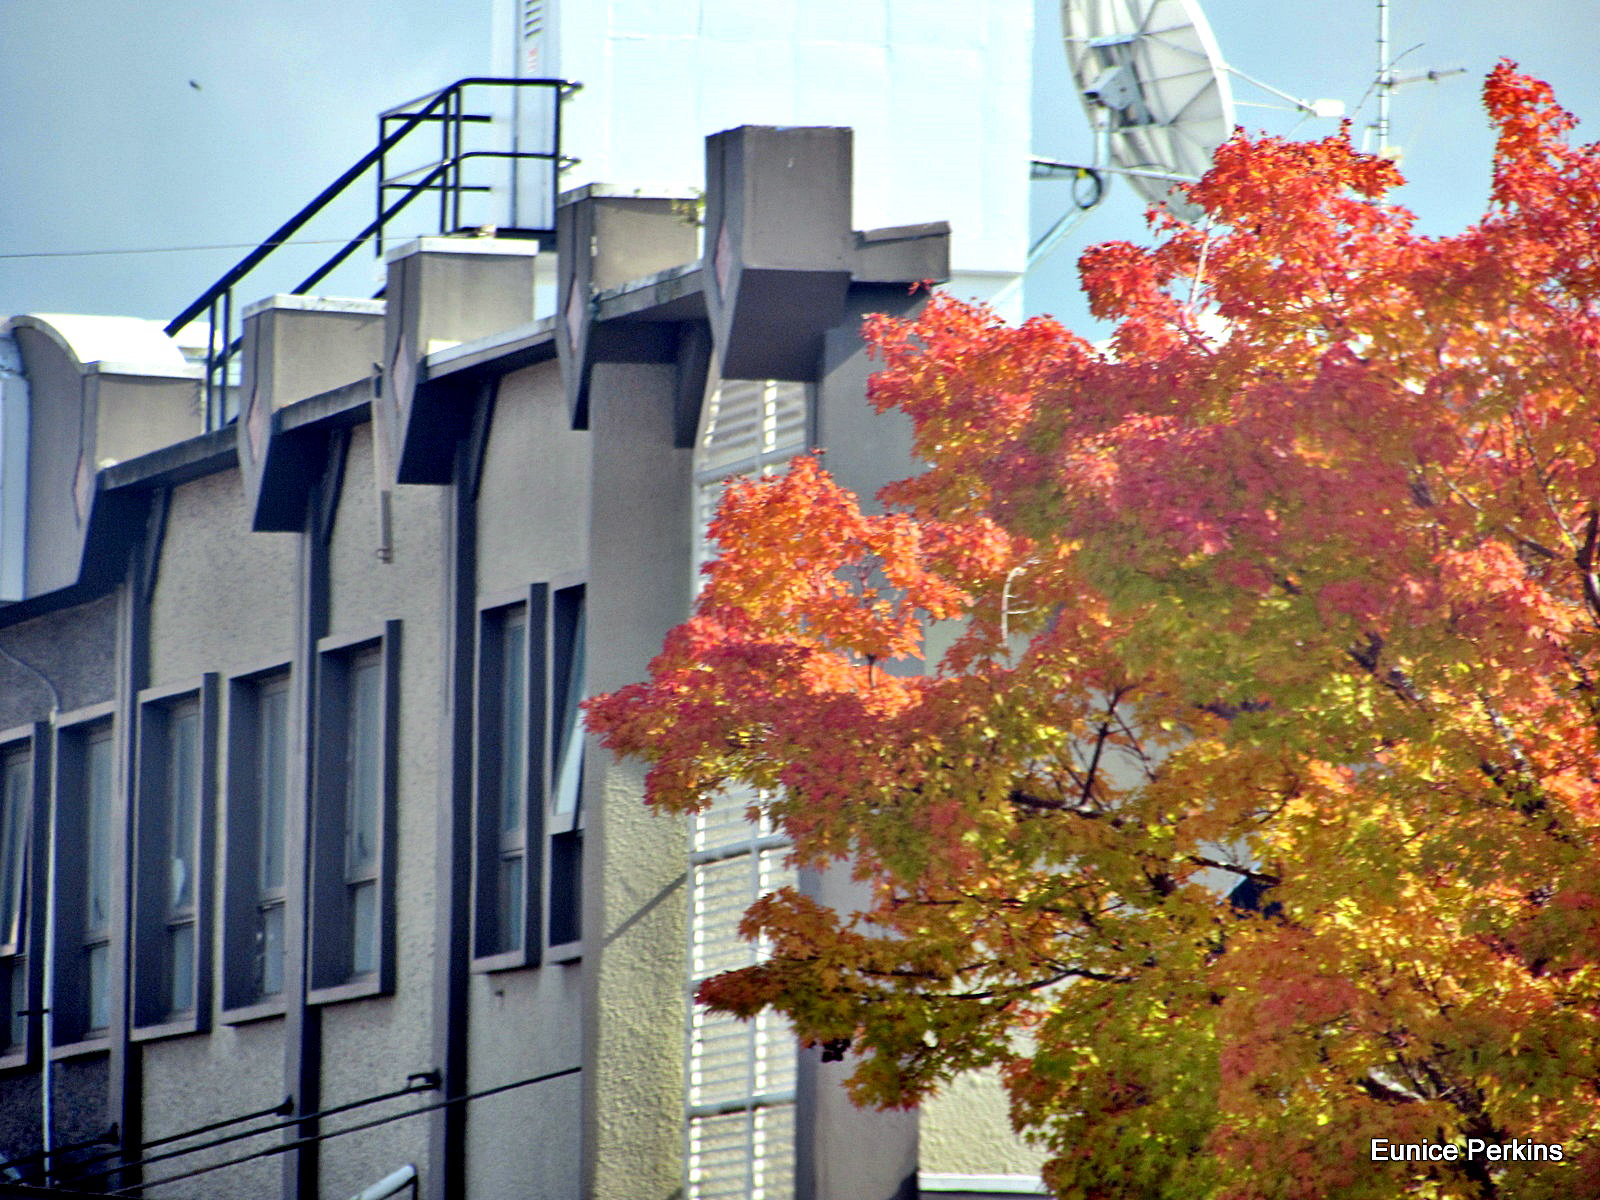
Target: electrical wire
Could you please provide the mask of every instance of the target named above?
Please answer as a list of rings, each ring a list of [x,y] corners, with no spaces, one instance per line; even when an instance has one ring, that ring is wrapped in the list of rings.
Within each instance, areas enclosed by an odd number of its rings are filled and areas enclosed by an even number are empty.
[[[21,252],[0,252],[0,261],[103,256],[122,256],[249,249],[256,249],[260,243],[248,242],[117,249]],[[345,244],[354,239],[347,238],[291,239],[267,244],[275,247]]]
[[[286,1129],[310,1120],[319,1120],[348,1111],[438,1089],[437,1081],[424,1084],[410,1085],[399,1089],[315,1112],[291,1116],[284,1120],[247,1130],[242,1130],[185,1148],[146,1156],[90,1172],[80,1173],[77,1177],[80,1181],[98,1179],[124,1171],[187,1155],[233,1142],[249,1139],[267,1133]],[[196,1130],[189,1133],[196,1134],[206,1130]]]
[[[459,1104],[579,1073],[583,1068],[576,1066],[418,1107],[409,1111],[378,1118],[329,1132],[294,1140],[246,1155],[212,1164],[179,1174],[129,1185],[113,1190],[110,1195],[123,1195],[184,1180],[257,1159],[284,1154],[314,1144],[377,1127]]]

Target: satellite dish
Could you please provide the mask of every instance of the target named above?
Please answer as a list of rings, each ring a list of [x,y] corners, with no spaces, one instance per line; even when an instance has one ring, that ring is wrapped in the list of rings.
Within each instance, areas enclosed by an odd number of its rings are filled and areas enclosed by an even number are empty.
[[[1235,124],[1233,96],[1227,68],[1210,28],[1198,6],[1189,0],[1063,0],[1062,15],[1065,46],[1072,75],[1097,139],[1096,160],[1109,162],[1148,203],[1166,203],[1176,214],[1192,221],[1200,211],[1172,191],[1174,183],[1195,181],[1209,168],[1214,151],[1231,135]]]

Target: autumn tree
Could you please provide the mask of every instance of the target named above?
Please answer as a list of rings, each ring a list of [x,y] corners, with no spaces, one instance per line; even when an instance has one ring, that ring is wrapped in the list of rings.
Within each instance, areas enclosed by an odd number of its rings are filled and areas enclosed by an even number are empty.
[[[1490,212],[1461,235],[1424,238],[1384,195],[1401,181],[1393,163],[1355,152],[1345,133],[1312,144],[1238,136],[1189,194],[1207,215],[1194,226],[1155,214],[1156,245],[1102,244],[1081,260],[1094,313],[1118,324],[1103,348],[1040,318],[1018,327],[936,294],[916,320],[870,323],[881,366],[870,399],[910,415],[924,471],[885,490],[885,515],[868,515],[808,457],[777,478],[733,484],[711,529],[721,548],[691,619],[672,634],[645,682],[592,702],[589,721],[615,751],[649,760],[650,803],[682,813],[732,783],[754,788],[801,863],[849,869],[876,885],[863,912],[835,912],[790,889],[756,903],[742,929],[771,945],[767,962],[707,982],[699,999],[731,1013],[781,1009],[806,1041],[854,1049],[853,1093],[862,1103],[909,1106],[970,1067],[1002,1071],[1015,1124],[1048,1147],[1047,1181],[1059,1197],[1207,1199],[1600,1196],[1600,161],[1543,85],[1502,64],[1483,91],[1498,134]],[[1370,1141],[1458,1143],[1457,1161],[1371,1162]],[[1528,1142],[1560,1145],[1562,1162],[1524,1161]]]

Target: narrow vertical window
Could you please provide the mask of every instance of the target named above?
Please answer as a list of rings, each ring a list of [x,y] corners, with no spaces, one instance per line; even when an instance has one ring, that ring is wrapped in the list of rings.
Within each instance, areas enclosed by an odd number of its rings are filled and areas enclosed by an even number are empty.
[[[110,702],[57,716],[53,781],[53,843],[49,851],[56,866],[51,913],[53,953],[50,957],[52,1050],[74,1051],[81,1043],[99,1043],[110,1031],[113,994],[111,943],[114,916],[121,920],[114,898],[123,859],[120,828],[125,819],[117,804],[117,743]]]
[[[257,1000],[282,994],[284,974],[285,883],[284,864],[285,813],[288,776],[288,726],[289,694],[286,676],[261,685],[257,693],[255,761],[252,772],[255,796],[256,868],[251,979]]]
[[[207,1024],[209,939],[208,797],[214,768],[214,740],[208,733],[215,694],[214,678],[208,676],[197,689],[151,689],[140,695],[138,767],[135,797],[132,1016],[133,1037],[146,1038],[198,1031]]]
[[[315,779],[311,801],[312,841],[310,918],[312,999],[317,1002],[356,998],[391,990],[393,977],[393,925],[395,700],[398,686],[399,622],[388,622],[379,636],[323,639],[319,655]]]
[[[578,957],[582,832],[583,737],[580,706],[584,691],[584,584],[540,584],[531,585],[518,599],[509,598],[482,608],[478,636],[475,781],[476,805],[473,956],[476,970],[499,970],[538,965],[549,954],[556,960]]]
[[[500,628],[498,720],[499,768],[496,784],[499,831],[497,930],[501,952],[522,946],[525,932],[527,747],[528,743],[527,675],[527,609],[520,608],[505,615]]]
[[[189,701],[168,712],[166,724],[166,766],[164,786],[165,862],[165,902],[162,963],[164,1016],[170,1018],[188,1014],[195,1008],[195,994],[199,779],[200,763],[200,711],[198,701]]]
[[[26,932],[29,859],[28,847],[33,817],[32,757],[30,748],[24,746],[6,751],[0,758],[0,1001],[6,1004],[5,1020],[0,1021],[0,1060],[26,1054],[29,1005]]]
[[[348,894],[347,901],[348,973],[354,977],[370,975],[377,970],[379,917],[378,911],[379,833],[382,740],[380,703],[381,661],[377,649],[357,654],[350,663],[347,681],[348,707],[345,735],[344,796],[345,840],[344,879]]]
[[[280,668],[235,677],[230,683],[228,705],[228,759],[223,880],[222,1007],[226,1020],[249,1019],[282,1011],[278,999],[283,993],[286,915],[286,820],[290,790],[290,676]]]
[[[554,741],[555,777],[553,783],[553,808],[558,816],[570,816],[577,813],[581,791],[583,748],[580,707],[585,667],[585,618],[584,588],[580,585],[557,590],[554,604],[552,638]]]
[[[550,631],[552,780],[550,789],[548,911],[548,942],[553,947],[566,947],[564,954],[572,954],[581,938],[582,829],[580,812],[583,774],[584,742],[580,705],[584,695],[586,622],[585,587],[580,584],[558,589],[553,596]]]
[[[110,1024],[110,935],[112,892],[112,813],[114,774],[114,746],[111,726],[105,723],[88,734],[84,749],[84,780],[83,803],[86,877],[81,948],[85,1000],[83,1032],[90,1035],[103,1034]]]
[[[478,898],[475,934],[475,958],[496,966],[524,966],[535,866],[529,855],[530,790],[539,776],[533,757],[531,631],[538,622],[530,619],[529,602],[502,605],[483,612],[479,641],[477,778],[478,846]],[[533,606],[543,613],[542,592]]]

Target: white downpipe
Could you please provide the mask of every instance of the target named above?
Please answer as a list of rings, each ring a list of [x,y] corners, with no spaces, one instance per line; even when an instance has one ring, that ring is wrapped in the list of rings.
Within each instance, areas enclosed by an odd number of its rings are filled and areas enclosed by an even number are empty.
[[[413,1164],[407,1164],[352,1196],[349,1200],[387,1200],[415,1182],[418,1172]]]
[[[55,912],[57,885],[56,805],[52,802],[48,805],[49,817],[46,850],[46,886],[44,932],[41,968],[44,974],[41,1021],[41,1141],[43,1170],[49,1171],[52,1148],[53,1090],[51,1053],[54,1043],[54,1002]],[[0,645],[0,656],[38,680],[49,693],[51,704],[49,722],[54,733],[61,711],[61,696],[54,682],[41,671]],[[35,792],[41,749],[34,738],[30,771],[30,792]],[[29,837],[33,838],[32,819],[29,820]],[[29,818],[37,818],[40,814],[33,812]]]

